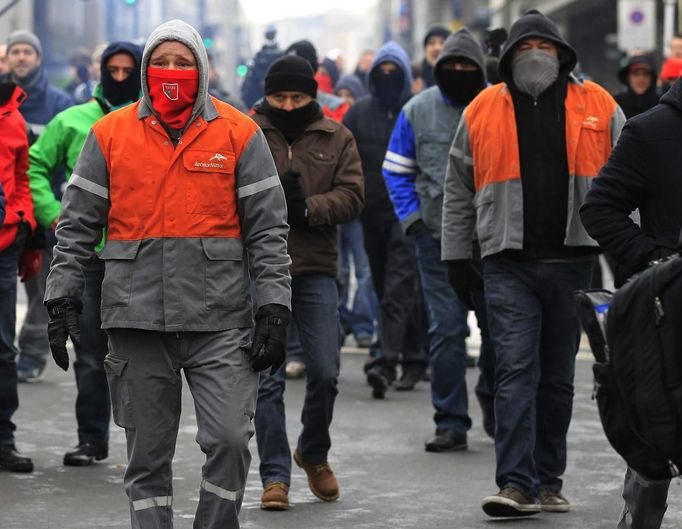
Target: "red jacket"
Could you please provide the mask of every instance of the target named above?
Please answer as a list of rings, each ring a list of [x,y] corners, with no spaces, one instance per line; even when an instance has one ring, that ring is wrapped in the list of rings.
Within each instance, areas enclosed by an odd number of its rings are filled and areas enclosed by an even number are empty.
[[[22,217],[29,222],[33,229],[36,225],[33,212],[33,202],[30,194],[27,170],[29,165],[28,152],[28,142],[25,122],[18,110],[19,106],[25,98],[25,93],[17,86],[12,95],[6,103],[0,107],[0,178],[6,197],[6,215],[4,223],[0,228],[0,252],[10,246],[14,241],[19,223]]]

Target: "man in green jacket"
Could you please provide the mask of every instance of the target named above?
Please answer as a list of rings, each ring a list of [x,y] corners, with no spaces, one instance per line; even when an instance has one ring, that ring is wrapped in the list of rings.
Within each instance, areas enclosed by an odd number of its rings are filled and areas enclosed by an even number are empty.
[[[65,167],[69,179],[79,154],[92,125],[109,112],[130,104],[139,98],[141,54],[139,47],[130,42],[113,42],[103,52],[101,62],[101,84],[96,87],[93,99],[86,103],[72,107],[60,113],[48,123],[38,140],[29,150],[30,166],[28,173],[36,218],[39,224],[55,231],[58,222],[61,205],[52,189],[52,176],[59,167]],[[74,366],[77,386],[76,415],[78,426],[78,446],[64,456],[64,465],[85,466],[108,457],[110,404],[107,380],[103,362],[107,349],[106,334],[101,330],[100,311],[101,285],[104,273],[104,263],[96,257],[85,270],[85,292],[82,312],[80,316],[81,340],[75,347],[76,359]],[[32,358],[27,362],[42,371],[47,357]]]

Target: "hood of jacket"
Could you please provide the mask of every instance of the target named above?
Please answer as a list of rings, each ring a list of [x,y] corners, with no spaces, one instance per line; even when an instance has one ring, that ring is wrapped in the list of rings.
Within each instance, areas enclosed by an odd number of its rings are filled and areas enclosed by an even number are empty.
[[[405,101],[411,97],[412,79],[411,68],[409,58],[406,52],[400,45],[393,41],[389,41],[380,48],[376,53],[367,77],[368,92],[373,96],[376,96],[372,75],[381,63],[388,62],[392,62],[397,65],[403,73],[403,85],[402,96]]]
[[[477,66],[483,76],[484,82],[487,82],[486,65],[485,55],[482,47],[468,28],[462,28],[455,33],[450,35],[446,40],[434,66],[434,78],[438,79],[439,72],[442,66],[446,61],[454,59],[463,59]]]
[[[568,76],[577,64],[577,54],[571,45],[563,38],[554,22],[536,9],[529,9],[511,27],[508,38],[501,52],[499,63],[499,74],[501,79],[508,83],[512,81],[511,65],[514,51],[519,43],[525,39],[534,37],[544,39],[553,42],[559,50],[560,74]]]
[[[673,107],[682,114],[682,77],[679,77],[674,83],[671,87],[660,99],[660,103],[669,105]]]
[[[162,24],[153,31],[146,42],[142,56],[141,69],[141,85],[144,102],[149,109],[153,111],[152,102],[149,93],[147,78],[147,70],[153,50],[162,43],[168,41],[177,41],[188,47],[192,52],[195,58],[199,74],[199,84],[197,97],[190,117],[185,128],[194,121],[197,116],[202,113],[206,105],[208,97],[208,56],[202,38],[195,28],[183,21],[175,19]]]
[[[358,99],[366,94],[365,88],[361,79],[357,75],[353,74],[348,74],[341,77],[334,88],[334,92],[337,96],[341,89],[346,89],[350,91],[356,99]]]
[[[628,76],[631,67],[636,64],[643,64],[647,66],[651,69],[651,75],[655,86],[657,79],[657,65],[654,56],[650,54],[643,54],[641,55],[633,56],[629,57],[625,65],[618,71],[618,78],[621,83],[627,87],[629,87]]]

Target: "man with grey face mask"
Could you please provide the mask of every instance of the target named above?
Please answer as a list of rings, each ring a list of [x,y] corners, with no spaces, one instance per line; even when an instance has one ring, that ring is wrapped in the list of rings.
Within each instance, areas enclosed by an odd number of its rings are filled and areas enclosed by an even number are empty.
[[[542,511],[567,512],[571,505],[561,493],[562,477],[566,467],[566,437],[572,413],[575,358],[581,336],[572,291],[589,287],[597,244],[585,231],[578,214],[591,183],[606,160],[626,118],[611,96],[595,83],[578,81],[570,73],[578,60],[572,47],[565,41],[552,21],[536,10],[528,10],[513,26],[500,58],[499,69],[502,82],[481,92],[466,108],[452,144],[444,186],[442,259],[448,261],[453,287],[463,301],[484,284],[490,332],[496,354],[495,379],[495,414],[496,480],[500,492],[482,499],[483,510],[492,517],[528,516]],[[482,278],[471,264],[471,243],[475,229],[485,266]]]

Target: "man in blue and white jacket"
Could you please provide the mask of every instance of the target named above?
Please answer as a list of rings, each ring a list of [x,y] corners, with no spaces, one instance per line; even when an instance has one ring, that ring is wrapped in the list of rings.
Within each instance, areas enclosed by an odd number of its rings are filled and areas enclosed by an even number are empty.
[[[483,339],[479,364],[482,372],[476,390],[484,412],[484,428],[491,437],[494,433],[492,382],[494,366],[494,354],[488,337],[482,290],[478,300],[460,300],[448,284],[448,267],[441,261],[440,246],[443,186],[450,147],[464,108],[486,85],[484,52],[468,29],[464,28],[447,39],[434,67],[436,85],[411,98],[398,117],[383,164],[383,175],[396,213],[405,232],[414,238],[423,292],[428,311],[432,401],[435,409],[436,434],[426,442],[426,451],[460,450],[467,448],[467,432],[472,425],[469,417],[465,375],[467,364],[466,338],[468,334],[467,317],[469,308],[475,307]]]

